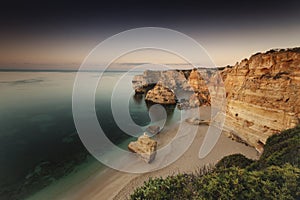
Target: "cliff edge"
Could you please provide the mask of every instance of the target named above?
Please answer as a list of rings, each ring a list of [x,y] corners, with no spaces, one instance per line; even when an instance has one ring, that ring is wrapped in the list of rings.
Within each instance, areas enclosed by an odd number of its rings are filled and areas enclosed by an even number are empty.
[[[264,53],[259,53],[252,55],[249,59],[245,59],[233,66],[228,66],[219,71],[224,83],[226,94],[226,117],[224,129],[230,137],[236,138],[254,147],[261,153],[268,137],[283,130],[295,127],[300,121],[300,48],[272,50]],[[190,70],[150,71],[145,71],[143,75],[136,76],[133,81],[133,86],[136,92],[140,92],[147,93],[150,89],[152,94],[164,94],[155,91],[155,86],[158,81],[162,86],[178,94],[183,94],[179,90],[186,92],[190,92],[189,95],[177,96],[169,95],[173,100],[176,99],[179,107],[187,108],[197,106],[210,105],[211,96],[216,98],[219,94],[218,87],[214,87],[215,74],[210,74],[206,73],[201,69]],[[152,96],[151,100],[156,104],[155,99],[165,98],[167,96]]]
[[[243,60],[231,68],[224,69],[223,74],[226,77],[224,81],[227,102],[225,127],[230,133],[239,137],[250,145],[256,147],[259,151],[265,143],[268,137],[281,131],[286,129],[295,127],[299,123],[300,115],[300,48],[292,49],[272,50],[265,53],[259,53],[252,56],[248,59]]]

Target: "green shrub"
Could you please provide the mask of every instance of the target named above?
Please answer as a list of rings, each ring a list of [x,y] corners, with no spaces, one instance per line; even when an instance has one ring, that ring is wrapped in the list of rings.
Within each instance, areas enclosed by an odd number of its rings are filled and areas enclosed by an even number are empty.
[[[136,189],[134,193],[131,195],[131,199],[139,200],[142,199],[184,199],[188,198],[189,199],[193,197],[194,184],[196,180],[196,176],[192,174],[179,174],[175,176],[169,176],[165,179],[161,178],[157,178],[153,179],[150,178],[148,182],[145,182],[144,186]]]
[[[136,189],[130,197],[132,200],[145,199],[151,200],[168,199],[209,199],[207,200],[219,199],[300,199],[300,171],[299,167],[300,143],[300,125],[298,127],[284,131],[280,134],[272,136],[267,140],[262,157],[257,161],[251,160],[240,154],[231,155],[225,157],[217,163],[215,169],[209,168],[204,168],[195,174],[179,174],[175,176],[170,176],[166,178],[160,178],[150,179],[141,187]]]
[[[223,158],[216,164],[216,168],[218,169],[234,167],[245,168],[254,162],[254,161],[250,159],[245,157],[244,155],[240,154],[232,154],[234,155],[230,155]]]
[[[295,127],[297,128],[289,129],[284,131],[279,134],[269,137],[264,148],[264,151],[259,160],[254,164],[254,168],[259,169],[261,169],[272,165],[281,166],[285,164],[286,163],[290,163],[290,164],[299,168],[300,166],[300,126]]]
[[[259,171],[249,171],[245,169],[241,169],[236,167],[227,168],[222,170],[216,170],[200,177],[192,174],[181,174],[174,176],[170,176],[164,179],[162,178],[150,179],[144,186],[137,188],[131,196],[132,200],[146,199],[150,200],[165,199],[243,199],[296,199],[300,198],[300,169],[286,163],[283,167],[273,166],[267,168]]]

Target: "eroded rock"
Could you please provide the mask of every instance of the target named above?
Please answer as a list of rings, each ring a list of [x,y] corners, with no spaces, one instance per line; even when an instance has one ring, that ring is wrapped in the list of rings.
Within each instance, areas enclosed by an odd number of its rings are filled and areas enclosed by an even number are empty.
[[[134,89],[136,93],[147,93],[147,91],[151,89],[159,82],[160,82],[161,86],[163,86],[172,90],[180,89],[187,90],[192,90],[188,82],[187,78],[190,70],[175,70],[159,71],[155,71],[147,70],[145,71],[144,71],[143,75],[137,75],[133,77],[132,84]]]
[[[145,100],[160,104],[176,104],[176,97],[173,91],[168,88],[164,87],[161,83],[158,83],[153,89],[148,91],[146,96],[145,99]]]
[[[224,82],[227,96],[226,117],[224,128],[238,136],[244,141],[258,149],[262,149],[262,146],[266,141],[268,137],[283,130],[294,127],[300,122],[300,51],[291,50],[275,50],[264,53],[253,55],[249,59],[245,59],[231,68],[224,70],[223,75],[226,79]]]
[[[186,101],[180,107],[183,109],[188,109],[204,105],[210,105],[210,98],[209,91],[207,85],[210,76],[208,74],[206,69],[194,69],[192,70],[178,70],[156,71],[147,70],[141,75],[137,75],[133,77],[132,83],[136,94],[142,93],[146,93],[146,99],[155,103],[164,104],[176,104],[176,99],[175,95],[178,94],[178,98]]]
[[[223,115],[226,115],[225,123],[223,128],[237,137],[258,149],[262,149],[268,137],[283,130],[294,127],[300,122],[300,48],[293,49],[279,50],[272,50],[265,53],[259,53],[241,61],[234,66],[228,66],[221,71],[215,70],[207,73],[202,69],[196,69],[183,71],[161,72],[157,72],[158,77],[156,80],[161,81],[160,85],[156,85],[154,89],[148,92],[146,99],[154,102],[163,104],[176,103],[176,98],[174,92],[180,88],[184,91],[189,91],[194,93],[186,97],[177,96],[179,101],[178,108],[185,109],[211,104],[211,97],[215,102],[213,106],[223,105],[224,99],[226,96],[226,104],[225,109],[221,107]],[[154,80],[152,72],[147,72],[151,74],[149,80]],[[190,123],[199,123],[196,120]],[[144,74],[144,79],[148,79]],[[144,81],[147,85],[149,81]],[[224,82],[219,78],[221,76]]]
[[[151,163],[155,158],[157,146],[157,142],[149,137],[145,132],[144,135],[140,136],[137,141],[129,143],[128,148],[130,151],[136,153],[141,159],[147,163]]]

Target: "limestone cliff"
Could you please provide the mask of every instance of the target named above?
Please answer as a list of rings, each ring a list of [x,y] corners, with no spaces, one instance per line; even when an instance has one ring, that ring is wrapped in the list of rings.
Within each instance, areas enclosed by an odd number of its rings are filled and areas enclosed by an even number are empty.
[[[162,72],[157,71],[153,71],[147,70],[145,71],[144,71],[143,75],[137,75],[133,77],[132,84],[134,89],[136,93],[146,93],[148,90],[153,88],[159,80],[160,78],[160,73]]]
[[[154,86],[160,81],[160,85],[171,90],[175,90],[181,88],[185,90],[192,90],[188,82],[187,78],[186,78],[189,74],[190,73],[185,70],[177,70],[159,71],[155,71],[148,70],[144,71],[143,75],[137,75],[133,77],[132,83],[136,93],[147,93],[149,89],[153,89]]]
[[[194,107],[204,105],[209,105],[210,103],[210,97],[208,88],[208,84],[210,77],[207,72],[206,70],[194,69],[191,72],[189,78],[188,76],[188,81],[189,85],[193,88],[194,94],[190,97],[189,101],[189,105],[192,107]]]
[[[138,75],[134,76],[132,83],[134,89],[136,93],[146,93],[146,100],[161,104],[176,104],[176,100],[179,100],[181,109],[182,108],[194,107],[204,105],[209,105],[210,101],[209,93],[205,81],[203,77],[206,77],[205,73],[198,69],[191,70],[178,70],[158,71],[154,71],[146,70],[142,75]]]
[[[176,104],[176,97],[174,93],[174,92],[167,87],[165,86],[160,82],[156,84],[154,88],[148,91],[146,95],[145,100],[154,102],[160,104]]]
[[[186,70],[174,70],[162,72],[158,72],[146,71],[143,75],[139,77],[140,82],[135,82],[134,88],[138,91],[147,88],[152,83],[155,87],[154,81],[161,82],[161,87],[168,88],[168,91],[176,91],[178,101],[178,105],[182,108],[188,108],[197,106],[208,105],[211,103],[211,97],[218,100],[226,91],[226,109],[223,114],[226,114],[224,129],[230,136],[246,143],[261,151],[268,137],[281,131],[295,126],[300,123],[300,48],[272,50],[265,53],[258,53],[238,63],[234,66],[228,66],[221,70],[206,72],[200,69]],[[191,92],[187,97],[177,95],[180,87],[182,91]],[[216,77],[219,71],[224,83],[221,83]],[[170,98],[173,100],[174,96],[170,94]]]
[[[259,150],[266,141],[269,136],[277,133],[282,130],[293,127],[299,123],[300,115],[300,49],[274,50],[264,53],[259,53],[241,61],[231,68],[227,68],[222,75],[226,78],[224,82],[226,91],[227,101],[225,128],[231,132]]]

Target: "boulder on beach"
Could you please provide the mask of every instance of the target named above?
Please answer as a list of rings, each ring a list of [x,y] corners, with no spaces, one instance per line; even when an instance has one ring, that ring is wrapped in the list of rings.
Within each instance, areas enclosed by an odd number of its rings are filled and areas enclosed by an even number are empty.
[[[157,146],[157,141],[151,139],[145,132],[144,135],[140,136],[137,141],[129,143],[128,148],[130,151],[136,153],[141,159],[147,163],[148,163],[152,162],[155,158]]]
[[[196,118],[187,118],[185,121],[190,124],[195,125],[210,125],[211,121],[209,120],[204,120],[194,117]]]

